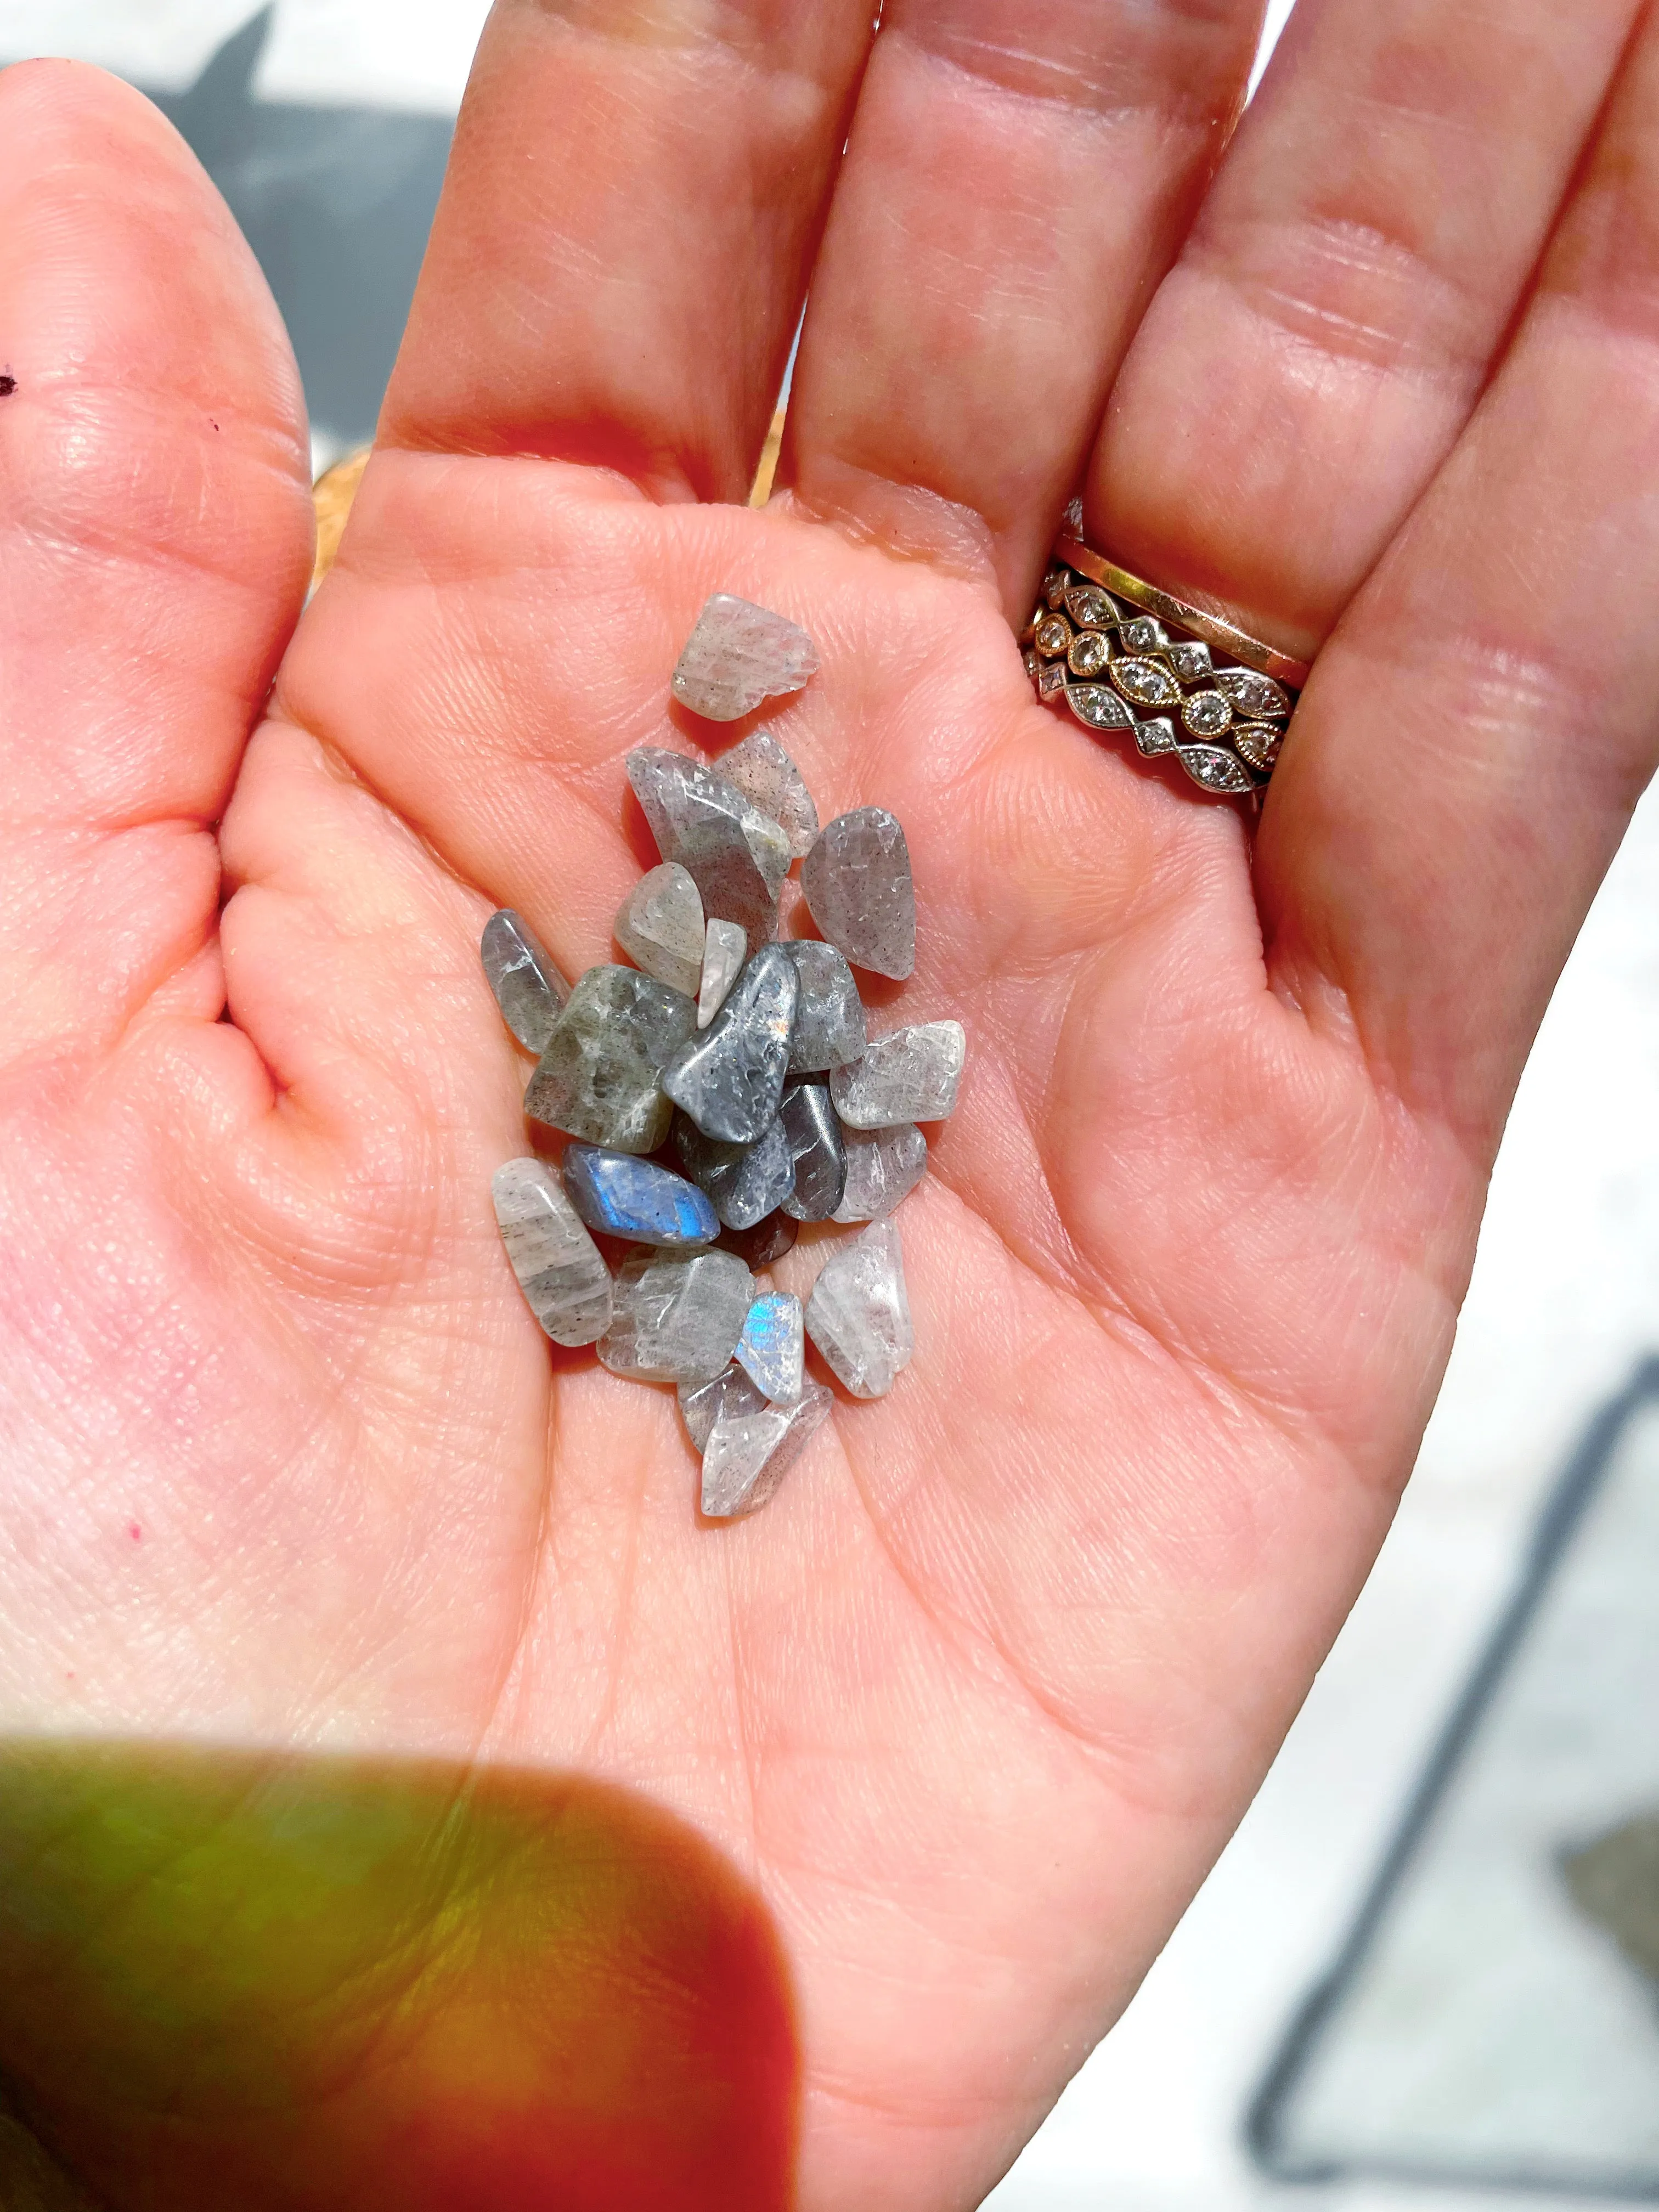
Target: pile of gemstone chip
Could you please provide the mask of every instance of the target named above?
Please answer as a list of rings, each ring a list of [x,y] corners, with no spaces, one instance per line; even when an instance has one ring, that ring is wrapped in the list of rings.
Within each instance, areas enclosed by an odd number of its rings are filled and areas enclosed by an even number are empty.
[[[834,1396],[804,1370],[807,1340],[851,1395],[882,1396],[912,1357],[914,1340],[895,1210],[926,1171],[928,1146],[921,1127],[952,1111],[965,1056],[964,1030],[947,1019],[869,1035],[854,969],[903,980],[915,968],[915,904],[904,831],[885,809],[863,806],[822,827],[800,771],[773,735],[758,729],[708,769],[675,751],[642,746],[628,756],[626,772],[662,855],[617,914],[615,939],[631,963],[594,966],[570,987],[520,915],[503,908],[484,927],[483,965],[508,1028],[538,1061],[525,1097],[527,1117],[571,1139],[558,1165],[538,1155],[508,1160],[494,1176],[494,1203],[506,1250],[526,1298],[549,1338],[566,1346],[593,1345],[606,1369],[641,1382],[676,1383],[685,1427],[702,1461],[701,1510],[714,1519],[750,1513],[769,1498],[830,1410]],[[807,681],[818,662],[807,633],[770,611],[721,593],[705,606],[672,678],[674,696],[707,720],[732,721]],[[807,1304],[755,1278],[794,1245],[801,1223],[836,1224]],[[780,897],[797,860],[801,895],[822,939],[779,939]],[[637,1249],[611,1270],[591,1232]]]

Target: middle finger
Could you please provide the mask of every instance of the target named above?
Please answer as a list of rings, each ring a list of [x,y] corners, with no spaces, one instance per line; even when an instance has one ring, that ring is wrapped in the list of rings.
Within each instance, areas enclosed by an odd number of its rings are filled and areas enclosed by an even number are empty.
[[[867,70],[811,288],[779,475],[814,507],[902,545],[994,562],[1011,605],[1029,591],[1029,573],[1076,477],[1109,379],[1151,291],[1176,248],[1242,99],[1260,27],[1258,0],[890,0]]]
[[[1200,218],[1130,348],[1092,465],[1085,512],[1097,545],[1170,590],[1231,607],[1249,628],[1297,655],[1310,657],[1456,439],[1491,374],[1630,35],[1635,0],[1301,0],[1257,97],[1228,152]]]

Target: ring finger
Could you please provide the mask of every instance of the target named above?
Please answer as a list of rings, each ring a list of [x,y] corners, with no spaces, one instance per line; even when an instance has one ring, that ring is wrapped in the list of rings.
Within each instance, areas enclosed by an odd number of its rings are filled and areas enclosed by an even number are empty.
[[[1637,1],[1475,0],[1301,0],[1256,99],[1236,137],[1196,223],[1128,351],[1091,467],[1085,513],[1093,542],[1171,591],[1217,603],[1292,654],[1311,656],[1457,438],[1487,380],[1550,232],[1638,12]]]

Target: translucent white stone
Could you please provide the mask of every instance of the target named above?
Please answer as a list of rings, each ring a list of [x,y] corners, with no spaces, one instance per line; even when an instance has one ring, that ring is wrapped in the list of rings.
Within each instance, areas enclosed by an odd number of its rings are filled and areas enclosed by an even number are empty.
[[[797,692],[820,666],[812,639],[802,628],[774,612],[728,593],[717,593],[707,600],[670,679],[674,696],[693,712],[719,722],[734,720],[758,708],[767,698]]]
[[[888,1392],[914,1352],[914,1334],[897,1229],[890,1220],[877,1223],[831,1251],[818,1276],[805,1309],[805,1330],[842,1382],[854,1396],[874,1399]]]
[[[800,1300],[790,1293],[775,1291],[763,1293],[752,1302],[733,1357],[771,1403],[787,1406],[799,1401],[803,1386],[804,1321]]]
[[[613,1281],[613,1321],[598,1344],[600,1362],[616,1374],[649,1381],[696,1382],[718,1375],[731,1360],[754,1296],[753,1277],[739,1258],[717,1249],[693,1253],[647,1252],[629,1259]]]
[[[737,924],[713,918],[706,925],[704,946],[697,994],[696,1024],[699,1030],[707,1029],[719,1012],[742,968],[748,951],[745,932]]]
[[[634,886],[617,914],[614,927],[617,941],[640,969],[694,999],[700,991],[706,930],[701,895],[691,875],[678,863],[665,862],[648,872]]]
[[[852,1128],[870,1129],[944,1119],[953,1110],[965,1059],[965,1033],[960,1023],[950,1020],[907,1027],[872,1040],[860,1060],[830,1071],[830,1084],[835,1108],[843,1123]]]
[[[909,976],[915,966],[915,913],[912,873],[904,833],[896,817],[881,807],[866,807],[839,816],[826,827],[806,857],[800,882],[811,915],[822,934],[855,964],[896,980]]]
[[[769,1501],[831,1410],[833,1395],[824,1386],[808,1382],[797,1405],[787,1409],[773,1407],[744,1416],[722,1416],[715,1421],[704,1451],[700,1510],[708,1518],[735,1518],[755,1511]]]
[[[549,1163],[533,1157],[509,1160],[497,1170],[492,1180],[492,1195],[502,1243],[522,1292],[545,1334],[568,1347],[593,1343],[610,1326],[612,1310],[611,1281],[604,1261]]]
[[[848,1223],[883,1219],[890,1215],[924,1176],[928,1158],[924,1133],[913,1123],[866,1131],[850,1128],[844,1132],[846,1179],[843,1195],[831,1218]]]
[[[770,732],[756,730],[738,745],[720,757],[720,773],[753,801],[761,812],[781,825],[788,837],[794,857],[802,858],[810,851],[820,830],[817,809],[799,767]]]

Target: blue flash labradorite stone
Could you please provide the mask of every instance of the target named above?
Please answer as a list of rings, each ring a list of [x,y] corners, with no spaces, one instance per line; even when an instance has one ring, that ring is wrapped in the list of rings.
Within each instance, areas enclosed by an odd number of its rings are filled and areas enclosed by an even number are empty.
[[[803,1389],[804,1322],[800,1300],[789,1293],[767,1292],[756,1298],[750,1306],[733,1358],[771,1403],[788,1406],[798,1402]]]
[[[713,1242],[720,1227],[710,1200],[696,1186],[657,1164],[628,1153],[582,1145],[568,1146],[562,1168],[566,1190],[582,1220],[591,1228],[618,1238],[664,1248],[694,1246]]]

